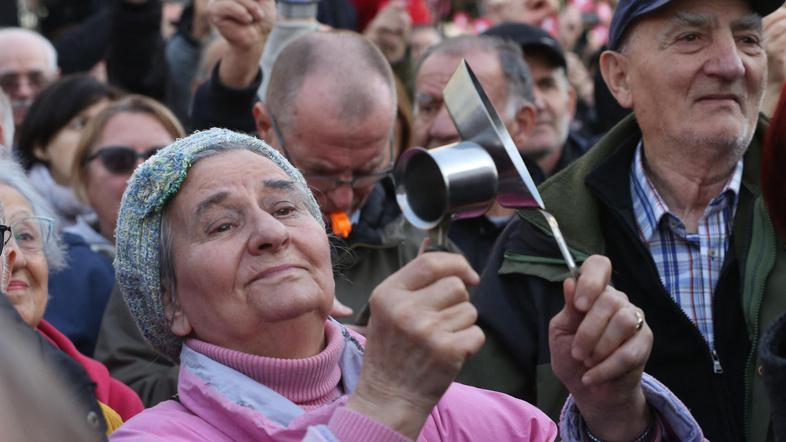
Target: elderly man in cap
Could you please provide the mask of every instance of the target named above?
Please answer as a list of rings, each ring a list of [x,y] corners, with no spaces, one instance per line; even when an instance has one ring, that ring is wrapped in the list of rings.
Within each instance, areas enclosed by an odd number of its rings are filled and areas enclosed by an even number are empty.
[[[546,176],[550,176],[558,172],[581,156],[590,146],[590,140],[570,130],[576,110],[577,96],[567,77],[567,63],[564,51],[560,45],[552,36],[542,29],[522,23],[505,23],[486,30],[484,34],[509,40],[520,45],[533,79],[534,102],[537,112],[536,126],[519,147],[520,151],[535,161]]]
[[[786,250],[778,240],[762,204],[759,186],[760,143],[767,123],[758,116],[768,68],[760,18],[778,8],[782,1],[623,0],[617,5],[610,32],[609,50],[602,54],[600,64],[605,82],[619,103],[634,111],[576,163],[540,187],[546,207],[557,217],[573,254],[579,261],[596,252],[608,256],[614,269],[610,282],[643,309],[656,337],[646,371],[662,381],[687,404],[711,441],[766,441],[770,430],[770,408],[762,382],[757,350],[761,333],[786,306]],[[548,320],[563,307],[560,294],[567,272],[543,218],[536,211],[522,211],[500,238],[474,298],[489,343],[463,380],[523,396],[551,412],[564,391],[551,371],[547,336]],[[597,355],[574,352],[573,357],[591,364]]]

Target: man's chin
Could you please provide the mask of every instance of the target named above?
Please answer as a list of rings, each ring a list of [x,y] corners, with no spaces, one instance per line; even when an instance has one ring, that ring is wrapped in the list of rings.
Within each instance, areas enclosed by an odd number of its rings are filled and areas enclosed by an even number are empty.
[[[544,146],[539,146],[525,149],[521,151],[523,154],[532,160],[537,161],[545,157],[554,150],[549,145],[548,147]]]

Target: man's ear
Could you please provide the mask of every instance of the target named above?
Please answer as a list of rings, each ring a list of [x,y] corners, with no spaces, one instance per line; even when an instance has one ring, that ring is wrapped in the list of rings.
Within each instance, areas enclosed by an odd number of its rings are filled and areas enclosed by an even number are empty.
[[[629,58],[625,55],[621,53],[613,51],[605,51],[601,54],[600,61],[600,65],[601,73],[605,82],[611,93],[622,107],[628,109],[632,108],[632,96],[628,77],[629,71]]]
[[[526,103],[519,108],[516,112],[514,118],[515,123],[510,134],[516,146],[522,146],[534,129],[537,121],[537,111],[534,105],[530,103]]]
[[[168,289],[162,284],[161,291],[162,301],[164,305],[166,317],[169,323],[170,329],[174,335],[183,337],[188,336],[193,330],[188,319],[179,302],[173,294],[173,291]]]
[[[265,106],[262,102],[257,102],[253,108],[253,115],[258,135],[260,139],[270,144],[273,137],[272,120]]]

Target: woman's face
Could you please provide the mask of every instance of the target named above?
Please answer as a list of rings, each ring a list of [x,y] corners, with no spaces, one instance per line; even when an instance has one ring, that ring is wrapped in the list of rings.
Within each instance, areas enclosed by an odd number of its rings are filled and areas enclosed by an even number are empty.
[[[15,258],[11,267],[10,281],[6,292],[9,299],[25,322],[32,327],[36,327],[43,317],[48,299],[48,265],[43,249],[34,252],[22,250],[16,240],[12,239],[5,247],[9,249],[8,253],[13,253]],[[24,219],[33,215],[31,207],[25,198],[13,188],[0,183],[0,202],[5,208],[7,225],[14,226]],[[21,232],[11,232],[16,236]]]
[[[94,116],[108,105],[108,100],[104,99],[85,109],[73,118],[55,134],[46,146],[37,146],[34,150],[34,155],[40,160],[47,164],[50,173],[55,182],[64,186],[70,185],[75,151],[80,137],[87,122]]]
[[[176,280],[176,313],[172,328],[174,333],[184,336],[192,333],[202,340],[224,347],[259,355],[288,358],[311,356],[297,352],[318,352],[321,348],[324,324],[333,303],[334,286],[328,240],[324,230],[305,208],[305,196],[285,173],[267,158],[245,150],[231,150],[202,160],[192,168],[182,188],[166,210],[172,230],[172,251]]]
[[[150,115],[141,113],[121,113],[110,118],[87,157],[110,147],[127,147],[139,154],[150,153],[172,143],[174,139],[160,122]],[[143,162],[143,158],[137,158],[130,170],[115,171],[109,170],[101,155],[87,162],[85,174],[85,181],[87,197],[98,218],[101,234],[111,242],[114,242],[114,234],[120,202],[128,180],[134,168]]]

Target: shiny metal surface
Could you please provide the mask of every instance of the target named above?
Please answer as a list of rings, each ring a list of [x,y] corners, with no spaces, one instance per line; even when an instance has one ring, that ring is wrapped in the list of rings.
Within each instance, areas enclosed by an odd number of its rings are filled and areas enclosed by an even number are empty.
[[[477,143],[484,147],[492,157],[496,165],[499,178],[497,202],[504,207],[513,208],[544,208],[543,202],[518,150],[508,132],[474,74],[466,61],[462,62],[445,87],[443,95],[446,107],[463,140]]]
[[[397,200],[406,219],[416,227],[425,230],[436,228],[446,220],[474,217],[484,214],[491,206],[497,193],[498,177],[494,161],[483,147],[471,142],[460,142],[434,149],[413,148],[406,151],[400,157],[394,172]]]
[[[580,273],[566,243],[556,220],[553,215],[543,209],[539,209],[540,212],[544,217],[549,225],[560,251],[572,277],[576,280],[578,280]]]
[[[416,148],[405,151],[400,158],[394,174],[398,202],[406,219],[416,227],[429,231],[430,241],[429,250],[445,250],[450,220],[479,216],[486,212],[496,200],[502,207],[538,209],[547,221],[561,253],[572,276],[577,279],[579,272],[555,218],[546,211],[540,194],[516,146],[467,62],[463,60],[443,91],[446,107],[463,141],[431,150]]]

